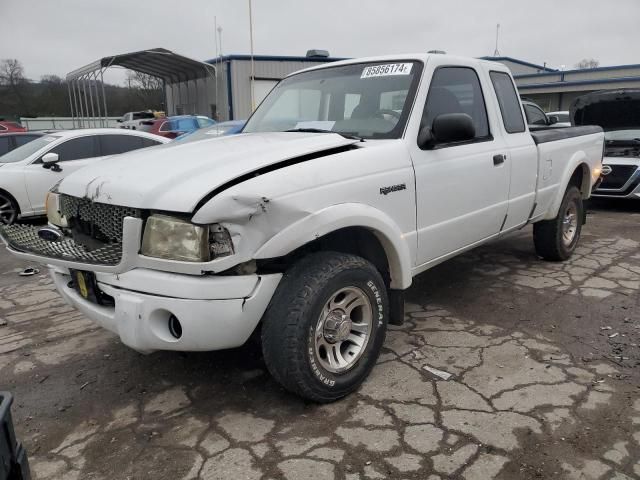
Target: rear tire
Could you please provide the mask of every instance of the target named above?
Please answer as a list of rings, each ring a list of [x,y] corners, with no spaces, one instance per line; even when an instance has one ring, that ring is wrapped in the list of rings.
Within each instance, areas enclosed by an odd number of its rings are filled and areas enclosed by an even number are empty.
[[[303,258],[286,272],[263,318],[262,329],[262,346],[265,362],[273,377],[289,391],[309,400],[325,403],[334,401],[356,390],[369,374],[376,362],[385,338],[389,310],[386,288],[380,274],[371,263],[361,257],[334,252],[318,252]]]
[[[566,191],[557,216],[553,219],[534,223],[534,243],[537,254],[545,260],[554,261],[564,261],[571,257],[578,243],[580,237],[584,212],[584,207],[581,193],[576,186],[569,186]]]

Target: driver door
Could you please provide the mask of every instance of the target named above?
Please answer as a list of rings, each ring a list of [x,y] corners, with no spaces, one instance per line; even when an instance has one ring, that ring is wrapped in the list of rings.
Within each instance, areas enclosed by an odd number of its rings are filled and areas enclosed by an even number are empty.
[[[47,192],[59,181],[66,176],[98,159],[100,152],[97,136],[84,136],[70,139],[51,148],[31,164],[25,166],[24,175],[26,190],[33,210],[36,215],[45,213],[45,201]],[[50,168],[44,168],[41,158],[46,153],[57,153],[59,157],[58,167],[60,171]]]
[[[420,149],[415,138],[410,143],[416,178],[418,244],[417,266],[438,262],[463,249],[499,233],[507,213],[510,177],[508,150],[504,140],[488,117],[480,77],[474,67],[442,65],[434,70],[422,116],[421,127],[432,127],[434,118],[442,114],[463,113],[472,117],[475,128],[475,138],[466,141],[436,144],[427,149]]]

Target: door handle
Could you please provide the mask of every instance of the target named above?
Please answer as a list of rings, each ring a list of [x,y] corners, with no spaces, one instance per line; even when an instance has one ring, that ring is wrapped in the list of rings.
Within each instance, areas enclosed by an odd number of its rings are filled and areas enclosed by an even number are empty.
[[[493,162],[494,166],[499,166],[497,165],[503,164],[506,158],[506,155],[502,154],[497,154],[493,156]]]

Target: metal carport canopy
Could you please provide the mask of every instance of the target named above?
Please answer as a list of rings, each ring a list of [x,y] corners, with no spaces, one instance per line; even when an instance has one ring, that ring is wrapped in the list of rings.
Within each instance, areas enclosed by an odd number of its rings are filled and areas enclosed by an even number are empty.
[[[89,118],[93,118],[94,127],[97,120],[96,111],[103,127],[106,123],[107,111],[106,99],[104,93],[103,72],[110,67],[120,67],[150,75],[161,79],[167,84],[173,84],[195,80],[216,75],[215,66],[180,55],[163,48],[156,48],[105,57],[68,73],[66,77],[69,87],[69,96],[74,124],[77,117],[80,128],[91,124]],[[101,85],[102,95],[102,103],[100,99],[100,94],[98,90],[98,81]]]

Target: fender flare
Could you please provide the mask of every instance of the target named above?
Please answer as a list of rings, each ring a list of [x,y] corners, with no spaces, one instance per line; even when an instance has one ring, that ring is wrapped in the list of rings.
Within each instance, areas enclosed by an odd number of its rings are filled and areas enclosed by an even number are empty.
[[[254,259],[264,259],[281,257],[310,242],[325,235],[343,228],[352,227],[361,227],[369,229],[379,240],[385,252],[389,266],[391,281],[391,289],[407,289],[412,283],[411,266],[411,256],[406,237],[394,221],[385,213],[368,205],[357,203],[345,203],[331,206],[311,214],[299,220],[272,237],[254,253]]]
[[[547,220],[555,219],[558,214],[562,201],[570,180],[574,172],[579,168],[583,168],[583,181],[582,188],[583,199],[589,198],[592,185],[592,180],[591,171],[588,165],[588,159],[587,155],[584,151],[580,150],[571,157],[563,174],[557,191],[554,198],[549,207],[546,214],[543,218]]]

